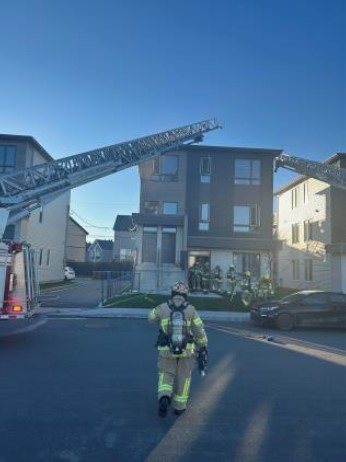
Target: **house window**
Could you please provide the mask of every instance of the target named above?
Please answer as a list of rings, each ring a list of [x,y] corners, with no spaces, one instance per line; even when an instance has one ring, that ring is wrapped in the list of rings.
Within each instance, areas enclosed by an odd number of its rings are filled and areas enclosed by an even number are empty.
[[[309,200],[308,187],[308,182],[305,182],[303,185],[303,200],[304,204],[307,204]]]
[[[257,205],[247,205],[245,206],[234,206],[233,212],[234,214],[234,220],[233,218],[234,227],[233,228],[234,232],[255,232],[259,230],[260,221],[260,217],[259,208]]]
[[[153,160],[153,172],[152,172],[154,176],[159,175],[160,173],[160,157],[155,157]]]
[[[144,213],[153,214],[158,214],[159,212],[159,202],[157,201],[144,201]]]
[[[164,227],[162,230],[162,250],[161,263],[167,263],[174,264],[176,260],[176,227]]]
[[[304,271],[305,281],[312,281],[313,279],[313,264],[311,259],[306,259],[308,260],[304,260]]]
[[[156,263],[157,247],[157,227],[144,227],[143,232],[142,256],[142,262]]]
[[[256,253],[240,253],[234,252],[233,257],[233,262],[235,269],[238,274],[241,274],[246,271],[250,271],[252,278],[257,279],[260,277],[260,266],[261,268],[260,259],[260,254]]]
[[[304,242],[308,241],[313,239],[313,224],[311,220],[305,220],[304,223]]]
[[[121,248],[120,251],[120,261],[127,261],[132,260],[132,249],[125,248]]]
[[[12,173],[14,171],[16,162],[16,148],[15,146],[7,145],[0,145],[0,173],[4,174],[8,173]]]
[[[292,277],[294,281],[298,281],[300,278],[300,271],[299,260],[292,260]]]
[[[236,159],[235,162],[235,174],[234,183],[238,185],[260,185],[260,160]]]
[[[41,205],[39,213],[39,223],[42,223],[43,219],[43,208]]]
[[[39,266],[42,266],[43,254],[43,249],[40,249],[39,254]]]
[[[168,155],[166,156],[162,156],[154,158],[153,163],[153,173],[151,179],[159,181],[178,181],[178,156],[172,155]]]
[[[199,228],[200,231],[209,231],[210,213],[210,204],[208,203],[202,203],[200,206]]]
[[[176,215],[178,211],[178,204],[175,202],[164,202],[163,205],[163,214],[170,215]]]
[[[200,179],[201,183],[210,183],[211,173],[211,159],[208,155],[208,157],[202,157],[200,160]]]
[[[299,225],[297,222],[296,224],[292,224],[292,244],[300,243],[299,242]]]
[[[6,226],[5,231],[3,237],[4,240],[15,240],[15,225],[11,224],[11,225]]]
[[[50,249],[47,249],[46,264],[48,267],[50,263]]]
[[[291,192],[291,208],[294,209],[298,207],[299,199],[299,189],[297,188],[293,188]]]
[[[164,175],[173,176],[177,175],[178,171],[178,157],[176,156],[163,156],[161,160],[161,173]]]

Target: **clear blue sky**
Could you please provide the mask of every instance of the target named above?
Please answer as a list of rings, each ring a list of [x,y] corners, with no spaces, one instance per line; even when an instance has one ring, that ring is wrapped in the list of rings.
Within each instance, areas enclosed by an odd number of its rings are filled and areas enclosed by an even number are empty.
[[[270,148],[281,148],[289,153],[321,161],[336,152],[346,152],[346,2],[342,0],[218,0],[209,3],[198,0],[100,0],[93,2],[78,0],[11,0],[1,5],[0,54],[0,133],[32,135],[55,159],[217,116],[224,128],[206,135],[204,144]],[[90,241],[97,237],[113,238],[112,228],[117,214],[126,214],[138,211],[139,185],[137,169],[132,168],[73,190],[71,206],[76,220],[90,232]],[[275,175],[276,187],[293,176],[282,170]]]

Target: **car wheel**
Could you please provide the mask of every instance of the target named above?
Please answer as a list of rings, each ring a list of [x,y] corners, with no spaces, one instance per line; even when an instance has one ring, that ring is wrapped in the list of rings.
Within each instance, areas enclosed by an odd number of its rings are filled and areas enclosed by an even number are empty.
[[[281,330],[289,330],[293,329],[294,325],[294,319],[291,315],[287,313],[284,313],[279,315],[276,321],[276,327]]]

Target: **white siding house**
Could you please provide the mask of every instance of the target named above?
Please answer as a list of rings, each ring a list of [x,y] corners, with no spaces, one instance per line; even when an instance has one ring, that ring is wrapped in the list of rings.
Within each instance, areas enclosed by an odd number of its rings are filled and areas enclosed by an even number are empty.
[[[66,242],[67,223],[70,199],[70,191],[60,195],[57,199],[41,208],[36,210],[27,218],[22,219],[7,228],[5,235],[9,239],[17,241],[25,241],[31,244],[35,252],[39,269],[39,278],[40,282],[48,282],[62,280],[64,279],[64,266]],[[0,162],[0,173],[10,173],[18,168],[29,167],[54,160],[36,140],[32,136],[12,135],[4,135],[0,134],[0,146],[1,154],[0,159],[7,159],[7,164]],[[11,157],[6,156],[10,151]]]
[[[326,183],[313,179],[301,179],[284,188],[277,192],[278,200],[278,238],[284,243],[278,258],[278,277],[281,285],[297,289],[314,289],[331,290],[331,257],[326,251],[326,244],[331,243],[330,191],[330,187]]]

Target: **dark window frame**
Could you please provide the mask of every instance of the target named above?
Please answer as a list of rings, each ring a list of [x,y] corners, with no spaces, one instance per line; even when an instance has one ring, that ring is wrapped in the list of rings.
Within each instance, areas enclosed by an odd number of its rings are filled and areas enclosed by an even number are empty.
[[[9,174],[13,172],[15,170],[16,166],[16,159],[17,155],[16,150],[16,146],[14,145],[0,144],[0,174]],[[8,154],[10,150],[14,150],[12,154]],[[7,158],[12,157],[11,160]]]
[[[179,163],[179,156],[175,155],[162,155],[153,159],[153,169],[151,179],[157,181],[163,181],[173,182],[178,181]],[[175,160],[176,164],[172,170],[169,165],[169,162],[173,162],[173,158]]]
[[[157,227],[144,227],[143,230],[142,254],[142,263],[157,263],[157,246],[158,232]]]
[[[300,242],[300,228],[299,223],[295,223],[291,225],[292,239],[292,244],[296,244]]]
[[[151,214],[159,214],[159,208],[160,204],[159,201],[153,201],[147,200],[143,202],[143,209],[144,213]]]
[[[205,202],[200,204],[199,211],[199,222],[198,227],[199,231],[208,232],[210,227],[210,203]],[[207,206],[207,210],[206,214],[207,216],[204,215],[203,210],[203,206]]]
[[[234,184],[236,185],[255,186],[259,186],[261,183],[261,161],[258,159],[253,159],[239,158],[234,160]],[[242,170],[246,170],[243,174]]]
[[[236,233],[249,233],[258,232],[260,228],[260,206],[257,204],[238,204],[233,206],[233,231]],[[247,222],[242,222],[244,217],[239,218],[239,213],[241,213],[240,209],[247,209],[248,214],[247,218]]]
[[[313,224],[312,220],[304,220],[304,242],[311,240],[313,240]]]

